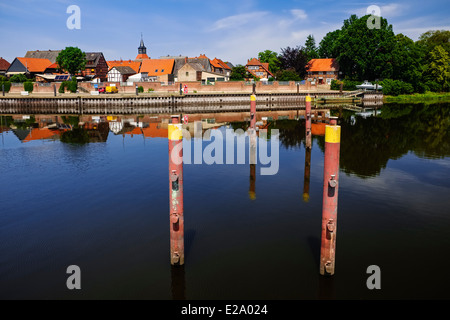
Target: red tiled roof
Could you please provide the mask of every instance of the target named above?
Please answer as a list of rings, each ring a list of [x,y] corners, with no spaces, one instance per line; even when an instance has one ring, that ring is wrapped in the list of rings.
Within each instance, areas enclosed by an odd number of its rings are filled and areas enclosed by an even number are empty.
[[[23,141],[24,142],[28,142],[34,140],[49,139],[55,136],[56,136],[60,135],[63,131],[67,131],[65,130],[51,130],[47,128],[33,128]]]
[[[27,68],[29,72],[44,72],[46,68],[53,64],[50,60],[46,59],[32,58],[28,58],[18,57],[17,59]]]
[[[247,66],[261,66],[262,64],[258,59],[254,58],[253,58],[249,60],[248,59]]]
[[[168,129],[160,128],[159,126],[161,125],[158,123],[151,123],[150,122],[149,127],[141,129],[145,137],[158,138],[167,138],[168,136]]]
[[[215,59],[211,61],[211,63],[214,67],[218,68],[222,68],[227,70],[231,70],[231,68],[225,63],[220,59],[216,58]]]
[[[47,69],[58,69],[59,67],[57,63],[56,62],[47,67]]]
[[[149,56],[146,54],[139,54],[137,55],[135,60],[142,60],[149,59]]]
[[[171,74],[173,70],[175,61],[174,59],[150,59],[146,60],[143,60],[141,65],[140,72],[147,72],[149,77],[150,76],[158,76],[162,75]]]
[[[312,135],[324,136],[325,134],[325,129],[326,123],[312,123],[311,126],[311,131]]]
[[[0,58],[0,70],[5,71],[9,68],[10,64],[10,63],[1,57]]]
[[[126,66],[131,67],[137,74],[139,71],[141,66],[141,62],[139,61],[125,60],[115,60],[113,61],[107,61],[108,67],[108,69],[111,69],[113,67],[122,66]]]
[[[331,58],[327,59],[311,59],[307,65],[307,70],[310,72],[316,72],[339,71],[339,66],[335,58]]]

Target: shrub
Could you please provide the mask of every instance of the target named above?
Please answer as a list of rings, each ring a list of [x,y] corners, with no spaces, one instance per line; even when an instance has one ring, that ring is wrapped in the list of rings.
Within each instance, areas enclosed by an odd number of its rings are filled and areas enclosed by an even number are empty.
[[[409,83],[398,80],[386,79],[381,82],[383,94],[395,96],[403,94],[410,94],[414,92],[413,86]]]
[[[155,91],[153,88],[149,88],[148,91],[149,93]],[[138,88],[138,90],[139,90],[139,89]]]
[[[11,83],[10,81],[0,81],[0,91],[3,85],[4,86],[4,90],[5,92],[9,92],[10,91]]]
[[[360,81],[346,80],[332,80],[331,82],[330,89],[333,90],[340,90],[341,84],[343,84],[343,90],[346,91],[352,91],[357,90],[356,85],[358,85],[362,83]]]
[[[11,75],[10,82],[15,83],[22,83],[27,81],[28,79],[25,75],[21,74],[17,74],[12,76]]]
[[[66,82],[64,82],[66,81],[62,82],[58,90],[59,93],[65,93]]]
[[[26,81],[28,82],[24,82],[24,90],[30,92],[30,94],[33,90],[33,83],[30,81]]]
[[[76,93],[77,89],[77,81],[75,77],[74,78],[73,76],[72,81],[67,81],[66,85],[68,90],[73,93]]]
[[[427,91],[435,92],[439,92],[442,91],[442,87],[439,83],[435,81],[430,80],[426,82],[425,85],[427,89]]]
[[[143,86],[139,86],[138,88],[138,92],[141,93],[145,92],[144,91],[144,90]]]

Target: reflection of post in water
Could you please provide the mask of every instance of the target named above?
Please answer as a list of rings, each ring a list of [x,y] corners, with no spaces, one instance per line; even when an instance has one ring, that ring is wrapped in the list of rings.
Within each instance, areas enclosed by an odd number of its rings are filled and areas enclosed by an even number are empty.
[[[311,142],[312,137],[311,130],[311,98],[308,93],[305,100],[306,105],[305,110],[305,131],[306,129],[305,144],[306,148],[311,148],[312,140]]]
[[[336,243],[337,221],[338,190],[339,186],[339,170],[340,136],[341,132],[340,128],[337,124],[336,118],[330,119],[330,125],[326,125],[325,138],[325,148],[324,171],[323,194],[322,223],[321,249],[320,266],[320,274],[325,275],[333,275],[335,268],[335,253]]]
[[[311,157],[311,148],[305,148],[305,160],[304,179],[303,198],[304,201],[307,202],[309,201],[310,181],[310,177]]]
[[[249,154],[250,170],[250,186],[249,195],[250,199],[255,200],[256,198],[255,188],[256,176],[256,164],[257,142],[257,137],[256,130],[252,128],[251,127],[248,131],[250,142]]]
[[[173,266],[172,264],[171,269],[171,285],[172,299],[175,300],[186,300],[186,295],[185,274],[185,269],[184,265],[178,266]]]
[[[171,265],[184,265],[184,228],[183,205],[183,165],[182,160],[183,156],[182,143],[182,127],[180,123],[180,116],[172,116],[172,123],[168,125],[169,151],[169,160],[170,212],[170,249]]]
[[[254,130],[256,129],[256,96],[254,91],[250,98],[250,128]]]

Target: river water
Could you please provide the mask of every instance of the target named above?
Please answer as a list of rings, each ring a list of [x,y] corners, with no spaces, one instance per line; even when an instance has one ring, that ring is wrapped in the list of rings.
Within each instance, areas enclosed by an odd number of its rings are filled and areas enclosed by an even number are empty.
[[[251,164],[184,164],[185,267],[171,267],[169,253],[169,191],[167,117],[159,115],[92,117],[87,118],[33,115],[1,116],[0,179],[0,299],[370,299],[450,299],[450,276],[446,269],[450,262],[450,106],[446,104],[432,105],[388,105],[365,113],[331,110],[331,114],[340,115],[339,123],[342,127],[336,261],[334,277],[319,276],[324,150],[323,123],[314,123],[311,154],[305,152],[304,120],[292,111],[276,114],[266,113],[268,130],[278,129],[268,137],[279,142],[279,168],[275,175],[261,175],[262,164],[258,163],[253,171]],[[204,124],[225,135],[226,130],[246,129],[248,114],[189,115],[189,122],[204,119]],[[75,264],[81,269],[81,290],[68,290],[66,268]],[[377,265],[381,273],[381,290],[369,290],[366,284],[368,278],[367,267]],[[305,175],[305,160],[311,160],[309,185]],[[81,129],[67,130],[81,122]],[[203,140],[204,150],[211,143]]]

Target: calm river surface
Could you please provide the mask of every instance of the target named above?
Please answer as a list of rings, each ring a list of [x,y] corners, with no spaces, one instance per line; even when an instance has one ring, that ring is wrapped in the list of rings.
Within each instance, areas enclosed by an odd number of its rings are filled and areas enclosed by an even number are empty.
[[[276,299],[449,299],[450,231],[450,105],[434,105],[385,105],[373,116],[343,110],[339,120],[342,130],[336,262],[336,274],[330,279],[319,275],[324,145],[321,124],[315,124],[311,157],[309,192],[305,180],[304,120],[288,120],[286,116],[270,122],[268,129],[279,129],[279,135],[270,138],[279,140],[279,169],[277,175],[260,175],[261,164],[256,165],[256,176],[251,176],[251,164],[184,164],[185,264],[184,268],[171,268],[169,254],[169,187],[167,121],[161,118],[128,116],[92,117],[88,119],[35,115],[1,116],[0,169],[0,299]],[[213,115],[204,121],[224,133],[226,128],[246,128],[248,124],[240,113],[234,118],[230,114],[225,122]],[[366,285],[367,267],[375,264],[381,269],[381,290],[369,290]],[[75,264],[81,268],[81,290],[68,290],[66,268]],[[84,129],[66,130],[70,124],[76,125],[81,120]],[[66,124],[55,129],[55,123]],[[210,143],[204,140],[203,149]]]

